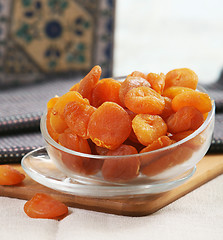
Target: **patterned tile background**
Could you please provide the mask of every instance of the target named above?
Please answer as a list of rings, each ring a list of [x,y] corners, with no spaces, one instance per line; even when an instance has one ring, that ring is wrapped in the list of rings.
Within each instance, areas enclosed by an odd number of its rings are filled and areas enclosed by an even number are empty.
[[[61,77],[67,78],[72,76],[78,72],[87,73],[93,65],[98,64],[104,69],[103,76],[111,76],[113,63],[113,38],[114,14],[115,4],[113,0],[9,0],[0,0],[0,87],[7,86],[11,84],[18,84],[37,81],[45,79]]]

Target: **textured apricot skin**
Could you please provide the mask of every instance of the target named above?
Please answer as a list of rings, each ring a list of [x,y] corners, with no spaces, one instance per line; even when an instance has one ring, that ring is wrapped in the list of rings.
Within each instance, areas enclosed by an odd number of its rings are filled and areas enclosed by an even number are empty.
[[[145,147],[139,152],[142,153],[149,152],[163,148],[168,146],[176,142],[172,140],[167,136],[161,136],[146,147]],[[140,159],[141,163],[141,167],[145,166],[146,165],[151,161],[152,161],[157,154],[154,154],[150,156],[141,156]]]
[[[173,134],[170,138],[175,141],[177,142],[187,137],[193,133],[195,131],[193,130],[189,130],[185,131]]]
[[[12,167],[13,166],[7,165],[0,165],[0,185],[15,185],[20,183],[24,180],[25,176],[25,175],[21,173],[17,170]]]
[[[186,92],[193,92],[193,89],[185,87],[177,86],[173,86],[171,87],[170,87],[164,90],[163,94],[162,95],[162,96],[167,97],[171,99],[172,99],[179,94]]]
[[[138,114],[132,121],[132,127],[135,134],[140,143],[146,146],[147,146],[160,137],[166,135],[167,131],[167,126],[163,119],[160,116],[156,115],[142,114]]]
[[[167,122],[168,131],[171,133],[176,133],[183,132],[189,130],[195,130],[199,128],[203,123],[204,121],[203,114],[195,108],[190,106],[187,106],[180,109],[175,113],[173,114],[168,118],[166,124]]]
[[[49,195],[42,193],[38,193],[34,195],[32,199],[26,202],[24,206],[24,211],[29,217],[33,218],[37,218],[56,219],[60,219],[61,217],[65,217],[68,213],[68,209],[66,205],[59,201],[53,198]]]
[[[141,168],[140,171],[144,174],[150,177],[152,177],[163,172],[163,171],[167,170],[172,167],[176,165],[186,161],[187,160],[192,156],[193,152],[194,151],[190,148],[185,146],[180,146],[168,153],[152,161],[147,165]]]
[[[68,127],[75,133],[79,136],[85,139],[89,138],[88,137],[87,132],[88,123],[92,114],[95,112],[96,108],[93,107],[89,105],[80,103],[81,102],[71,102],[67,104],[64,109],[64,115],[65,121]]]
[[[179,94],[175,97],[173,98],[172,103],[172,107],[175,112],[179,110],[181,108],[187,106],[192,106],[198,109],[200,112],[205,113],[210,112],[212,108],[212,104],[211,99],[208,94],[201,92],[196,91],[192,91],[190,92],[186,92]]]
[[[119,97],[121,102],[124,107],[125,105],[125,96],[127,92],[134,88],[136,88],[142,86],[150,87],[151,86],[149,82],[146,79],[139,76],[128,76],[121,84],[119,92]]]
[[[87,100],[91,101],[91,97],[93,88],[95,87],[100,78],[101,74],[102,71],[100,66],[96,65],[91,70],[80,82],[79,86],[78,91],[83,97],[89,99]]]
[[[139,157],[135,157],[133,156],[131,157],[121,158],[117,158],[105,159],[104,163],[102,167],[102,174],[105,180],[113,182],[122,182],[129,181],[137,177],[139,173],[139,169],[140,165]],[[120,147],[114,150],[110,150],[107,152],[107,156],[116,156],[129,155],[136,154],[138,153],[136,149],[132,146],[126,145],[121,145]]]
[[[101,147],[111,149],[115,149],[125,141],[128,137],[131,131],[131,120],[127,112],[121,107],[117,104],[112,102],[105,102],[91,115],[88,126],[88,135],[95,144]]]
[[[92,91],[91,102],[92,106],[97,107],[98,107],[103,103],[107,101],[112,102],[114,102],[120,105],[121,105],[121,103],[119,97],[119,91],[121,84],[120,82],[111,78],[104,78],[106,79],[101,79],[95,86]]]
[[[128,76],[136,77],[140,77],[146,79],[147,79],[146,76],[147,75],[139,71],[134,71],[129,75]]]
[[[53,108],[52,111],[47,111],[50,112],[49,115],[49,121],[50,121],[49,123],[51,126],[54,132],[57,132],[55,133],[60,134],[64,132],[68,127],[63,117],[60,117],[62,116],[58,114],[53,111]]]
[[[47,130],[52,139],[57,142],[58,141],[59,133],[55,131],[52,127],[50,121],[51,121],[50,117],[51,119],[52,112],[52,108],[48,109],[48,110],[46,118],[46,124]],[[66,129],[62,129],[61,132],[62,132]]]
[[[165,89],[166,89],[173,86],[178,86],[190,88],[195,90],[197,86],[198,81],[198,77],[196,73],[190,69],[186,68],[178,68],[180,69],[175,69],[171,71],[170,71],[166,74],[165,85]]]
[[[165,106],[165,102],[163,97],[154,90],[148,87],[143,86],[141,87],[134,88],[127,92],[125,96],[125,106],[130,110],[135,113],[150,114],[156,115],[157,114],[161,114]]]
[[[90,104],[88,100],[88,99],[82,97],[78,92],[74,91],[70,91],[61,96],[56,103],[53,108],[53,113],[54,115],[59,114],[63,119],[64,115],[64,109],[67,104],[74,101],[79,102],[83,104]]]
[[[151,85],[151,86],[157,93],[162,94],[165,86],[165,75],[163,73],[157,74],[153,73],[149,73],[146,78],[147,80]]]
[[[76,83],[68,90],[71,91],[77,91],[77,93],[79,88],[80,82],[77,83]]]
[[[104,161],[95,159],[95,160],[88,158],[70,154],[65,152],[61,152],[63,164],[70,170],[76,173],[83,175],[93,175],[97,173],[100,169]],[[79,152],[84,153],[91,154],[91,150],[87,140],[80,137],[74,133],[69,129],[67,129],[64,133],[59,136],[59,143],[63,146],[69,149]]]
[[[57,96],[56,96],[52,98],[48,101],[47,105],[47,109],[49,109],[53,108],[57,101],[58,101],[59,97]]]
[[[168,98],[169,97],[164,97],[165,105],[165,106],[161,114],[159,115],[166,121],[167,118],[174,113],[175,113],[172,108],[172,99]]]

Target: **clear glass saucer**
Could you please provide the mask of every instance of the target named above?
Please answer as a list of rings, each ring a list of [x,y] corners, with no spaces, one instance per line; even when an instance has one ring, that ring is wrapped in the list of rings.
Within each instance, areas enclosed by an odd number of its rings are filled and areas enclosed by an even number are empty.
[[[176,179],[167,182],[147,184],[143,183],[131,185],[132,184],[124,185],[110,185],[88,184],[84,184],[66,176],[64,173],[57,169],[55,165],[49,157],[47,153],[46,148],[42,147],[30,152],[23,157],[21,164],[25,172],[35,181],[47,187],[55,190],[73,195],[89,197],[106,198],[143,197],[147,195],[164,193],[181,185],[190,178],[192,177],[196,170],[196,167],[194,167]]]

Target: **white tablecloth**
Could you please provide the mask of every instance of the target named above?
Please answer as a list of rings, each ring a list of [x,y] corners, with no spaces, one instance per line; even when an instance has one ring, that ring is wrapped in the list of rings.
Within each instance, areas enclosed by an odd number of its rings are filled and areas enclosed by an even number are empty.
[[[22,200],[0,197],[0,240],[41,240],[71,240],[75,239],[82,240],[90,240],[94,239],[101,240],[113,239],[144,240],[152,239],[191,240],[223,240],[223,174],[197,189],[162,209],[151,215],[140,217],[130,217],[114,215],[79,209],[69,208],[69,215],[61,221],[29,218],[23,211],[23,207],[26,201]]]

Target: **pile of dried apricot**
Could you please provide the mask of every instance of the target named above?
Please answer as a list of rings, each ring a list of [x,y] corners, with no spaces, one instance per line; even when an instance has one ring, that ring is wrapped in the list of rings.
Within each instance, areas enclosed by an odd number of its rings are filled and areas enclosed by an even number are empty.
[[[151,73],[147,74],[135,71],[128,75],[124,81],[120,81],[110,78],[101,79],[101,67],[97,65],[93,67],[89,73],[78,83],[71,87],[69,91],[60,97],[56,96],[49,101],[47,105],[48,110],[46,123],[49,135],[58,143],[65,147],[82,153],[114,156],[114,158],[106,158],[106,160],[94,160],[76,156],[63,152],[62,157],[63,163],[70,169],[78,173],[87,175],[101,172],[105,180],[112,181],[128,181],[137,177],[140,172],[148,176],[153,176],[171,165],[169,159],[173,156],[164,156],[156,161],[152,161],[142,154],[142,158],[134,154],[148,152],[168,146],[182,139],[192,133],[202,125],[208,113],[212,108],[212,103],[210,97],[205,93],[196,90],[198,81],[198,77],[195,72],[187,68],[176,69],[164,74]],[[172,154],[176,157],[181,155],[181,159],[185,160],[191,156],[192,152],[191,147],[187,146],[185,151],[179,149]],[[125,155],[132,155],[127,158],[124,157],[116,158]]]

